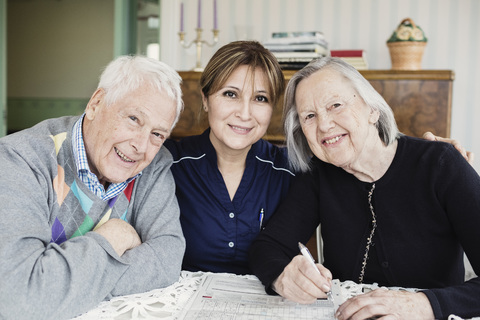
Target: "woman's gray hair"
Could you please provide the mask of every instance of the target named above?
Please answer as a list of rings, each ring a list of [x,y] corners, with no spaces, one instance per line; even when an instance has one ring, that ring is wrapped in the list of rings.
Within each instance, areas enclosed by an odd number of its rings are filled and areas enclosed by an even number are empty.
[[[380,138],[385,145],[389,145],[395,141],[400,134],[396,124],[393,112],[384,99],[360,73],[352,66],[339,58],[325,57],[313,61],[295,74],[292,77],[288,83],[285,94],[283,115],[284,119],[284,127],[289,159],[291,165],[294,170],[306,172],[310,169],[309,164],[312,154],[306,138],[302,130],[296,106],[296,88],[300,82],[320,70],[328,68],[338,72],[350,81],[353,87],[368,106],[380,113],[379,118],[376,124]]]
[[[171,129],[173,129],[178,121],[184,106],[182,98],[182,93],[180,85],[182,80],[178,73],[171,67],[164,63],[155,59],[143,56],[138,55],[134,56],[120,56],[108,64],[100,77],[98,88],[103,88],[105,91],[105,101],[107,106],[114,103],[129,93],[143,86],[148,85],[157,90],[165,93],[176,102],[176,117]]]

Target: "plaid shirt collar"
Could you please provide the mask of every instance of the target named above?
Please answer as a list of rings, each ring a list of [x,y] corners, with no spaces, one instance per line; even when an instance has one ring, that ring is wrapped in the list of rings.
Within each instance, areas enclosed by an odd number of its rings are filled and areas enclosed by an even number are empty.
[[[97,176],[92,172],[89,167],[84,143],[83,138],[82,125],[85,114],[83,114],[73,127],[72,138],[72,147],[77,169],[77,173],[80,179],[88,188],[92,192],[105,201],[109,200],[119,195],[127,187],[128,183],[141,175],[141,172],[134,177],[127,180],[121,183],[113,183],[109,185],[106,191],[103,186],[99,181]]]

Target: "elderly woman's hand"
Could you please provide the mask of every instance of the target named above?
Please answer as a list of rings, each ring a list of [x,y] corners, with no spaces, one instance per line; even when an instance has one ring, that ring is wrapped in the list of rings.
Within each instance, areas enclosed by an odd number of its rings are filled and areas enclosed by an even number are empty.
[[[330,291],[332,286],[332,275],[330,271],[321,264],[316,264],[319,272],[315,269],[305,257],[301,255],[297,255],[285,268],[278,278],[273,282],[273,289],[283,297],[296,302],[304,304],[310,304],[316,301],[317,298],[326,298],[326,292]]]
[[[434,320],[434,314],[428,299],[424,294],[420,292],[416,293],[403,291],[391,290],[384,288],[380,288],[365,294],[359,295],[348,300],[339,307],[335,315],[338,320],[356,320],[373,319],[392,320],[409,319],[430,320]]]
[[[426,132],[423,136],[424,139],[432,141],[440,141],[452,144],[462,155],[468,162],[472,165],[474,161],[474,153],[466,150],[461,144],[459,141],[452,139],[444,138],[437,136],[430,132]]]

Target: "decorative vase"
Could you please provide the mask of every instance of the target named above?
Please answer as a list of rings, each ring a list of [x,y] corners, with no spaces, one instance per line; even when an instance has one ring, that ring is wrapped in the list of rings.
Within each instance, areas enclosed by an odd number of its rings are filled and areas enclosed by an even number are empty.
[[[425,47],[427,43],[427,39],[424,34],[423,30],[413,22],[410,18],[407,18],[402,21],[392,35],[387,41],[387,45],[389,49],[391,60],[393,70],[417,70],[421,69],[421,63]]]

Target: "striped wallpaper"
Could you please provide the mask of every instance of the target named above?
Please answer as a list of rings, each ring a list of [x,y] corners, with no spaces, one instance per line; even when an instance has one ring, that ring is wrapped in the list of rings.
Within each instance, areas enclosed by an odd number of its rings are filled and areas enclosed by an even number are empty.
[[[429,41],[426,48],[422,65],[423,69],[449,69],[455,71],[452,111],[452,137],[459,140],[468,149],[476,153],[477,160],[473,167],[480,173],[480,124],[480,104],[480,0],[217,0],[218,13],[219,43],[213,47],[204,46],[202,52],[202,61],[203,67],[215,50],[224,44],[245,37],[264,42],[273,31],[323,31],[331,49],[366,49],[370,69],[390,69],[391,65],[386,41],[403,18],[410,17],[424,30]],[[186,41],[192,41],[197,23],[197,12],[198,0],[163,0],[161,4],[160,58],[180,70],[189,70],[195,66],[195,46],[185,49],[179,45],[178,35],[180,20],[180,2],[184,2]],[[213,15],[213,0],[202,0],[202,24],[205,40],[212,41]]]

